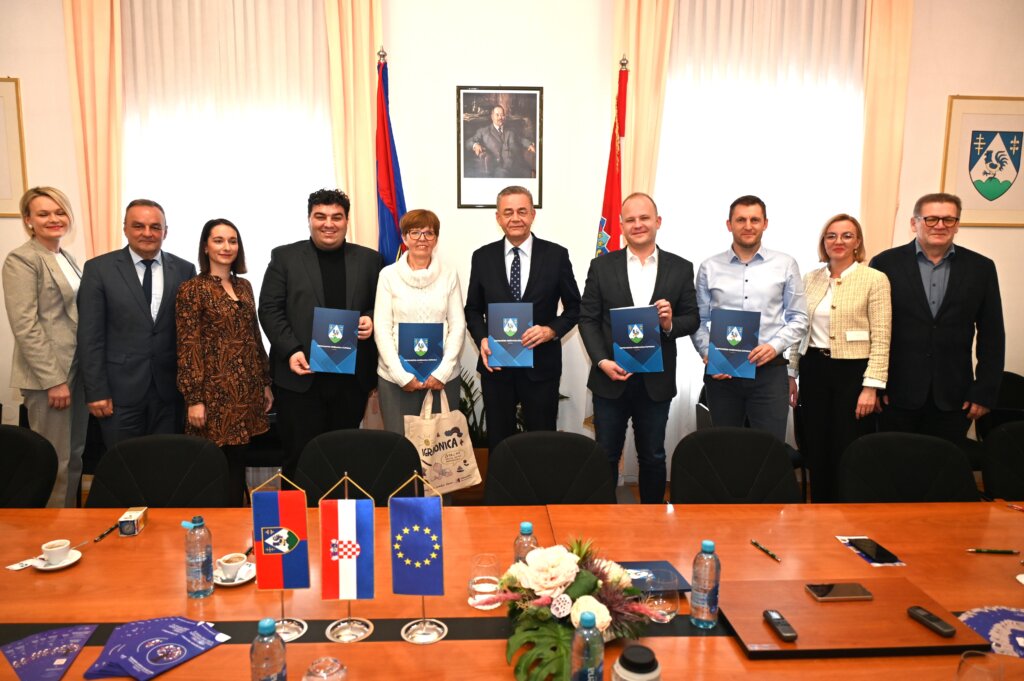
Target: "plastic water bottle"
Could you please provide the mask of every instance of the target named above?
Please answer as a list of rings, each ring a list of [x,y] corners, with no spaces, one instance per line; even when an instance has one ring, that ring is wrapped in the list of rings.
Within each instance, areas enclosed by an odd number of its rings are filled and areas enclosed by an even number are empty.
[[[258,634],[253,641],[250,651],[251,669],[251,681],[287,681],[287,671],[285,647],[284,641],[276,632],[275,621],[271,618],[260,619],[258,626]]]
[[[526,521],[520,522],[520,532],[514,543],[514,562],[525,562],[526,555],[533,549],[538,547],[538,542],[533,532],[533,527],[532,522]]]
[[[191,522],[182,521],[182,526],[188,530],[185,539],[185,554],[186,590],[188,598],[204,598],[211,595],[214,587],[213,574],[212,535],[202,516],[194,516]]]
[[[596,627],[596,619],[594,613],[589,611],[581,612],[579,626],[575,632],[572,644],[572,663],[570,677],[571,681],[603,681],[604,641],[601,633]]]
[[[715,552],[715,543],[710,540],[702,540],[701,551],[694,557],[691,585],[691,604],[690,621],[696,627],[704,629],[710,629],[716,626],[718,617],[719,589],[721,568],[719,559]]]

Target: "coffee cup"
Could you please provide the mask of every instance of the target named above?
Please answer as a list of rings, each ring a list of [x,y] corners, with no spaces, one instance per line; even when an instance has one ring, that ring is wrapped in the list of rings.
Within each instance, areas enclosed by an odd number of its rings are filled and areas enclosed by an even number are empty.
[[[246,555],[242,553],[229,553],[217,560],[217,564],[223,576],[226,581],[234,581],[239,571],[247,561]]]
[[[57,565],[63,562],[67,559],[70,549],[70,541],[66,539],[56,539],[48,542],[42,545],[42,551],[45,561],[50,565]]]

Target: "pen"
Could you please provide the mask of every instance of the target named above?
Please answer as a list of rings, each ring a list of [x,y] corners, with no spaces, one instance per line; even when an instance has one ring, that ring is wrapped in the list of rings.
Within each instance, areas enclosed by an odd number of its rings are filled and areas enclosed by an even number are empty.
[[[1017,555],[1020,553],[1018,550],[1006,549],[973,548],[972,548],[965,550],[970,553],[985,554],[1013,555]]]
[[[115,523],[95,538],[92,542],[99,542],[102,540],[114,530],[118,528],[120,524]]]
[[[761,551],[763,552],[776,561],[781,563],[781,559],[777,555],[760,543],[755,539],[751,539],[751,544]]]
[[[1024,512],[1024,507],[1014,504],[1007,504],[1007,507],[1013,510]]]

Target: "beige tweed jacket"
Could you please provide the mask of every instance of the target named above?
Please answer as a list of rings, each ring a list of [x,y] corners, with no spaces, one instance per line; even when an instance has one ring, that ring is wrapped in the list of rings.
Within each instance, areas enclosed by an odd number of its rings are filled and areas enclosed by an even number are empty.
[[[833,290],[830,321],[830,352],[834,359],[869,359],[864,377],[883,382],[887,382],[891,327],[891,302],[890,285],[886,274],[860,263],[855,270],[839,280]],[[827,266],[804,275],[805,294],[809,313],[813,314],[828,290],[830,275]],[[799,345],[794,345],[790,351],[790,374],[798,376],[800,357],[806,352],[810,335],[810,330]]]

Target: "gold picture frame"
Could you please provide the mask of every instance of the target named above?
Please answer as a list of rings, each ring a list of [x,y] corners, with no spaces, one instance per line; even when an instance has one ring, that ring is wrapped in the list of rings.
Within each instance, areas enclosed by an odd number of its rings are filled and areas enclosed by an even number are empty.
[[[965,226],[997,226],[1024,227],[1024,175],[1021,161],[1024,142],[1024,97],[991,97],[951,95],[948,102],[945,142],[941,183],[942,191],[956,194],[963,202],[960,225]]]
[[[24,131],[21,107],[19,79],[6,77],[0,79],[0,162],[0,217],[20,217],[19,202],[27,188]]]

